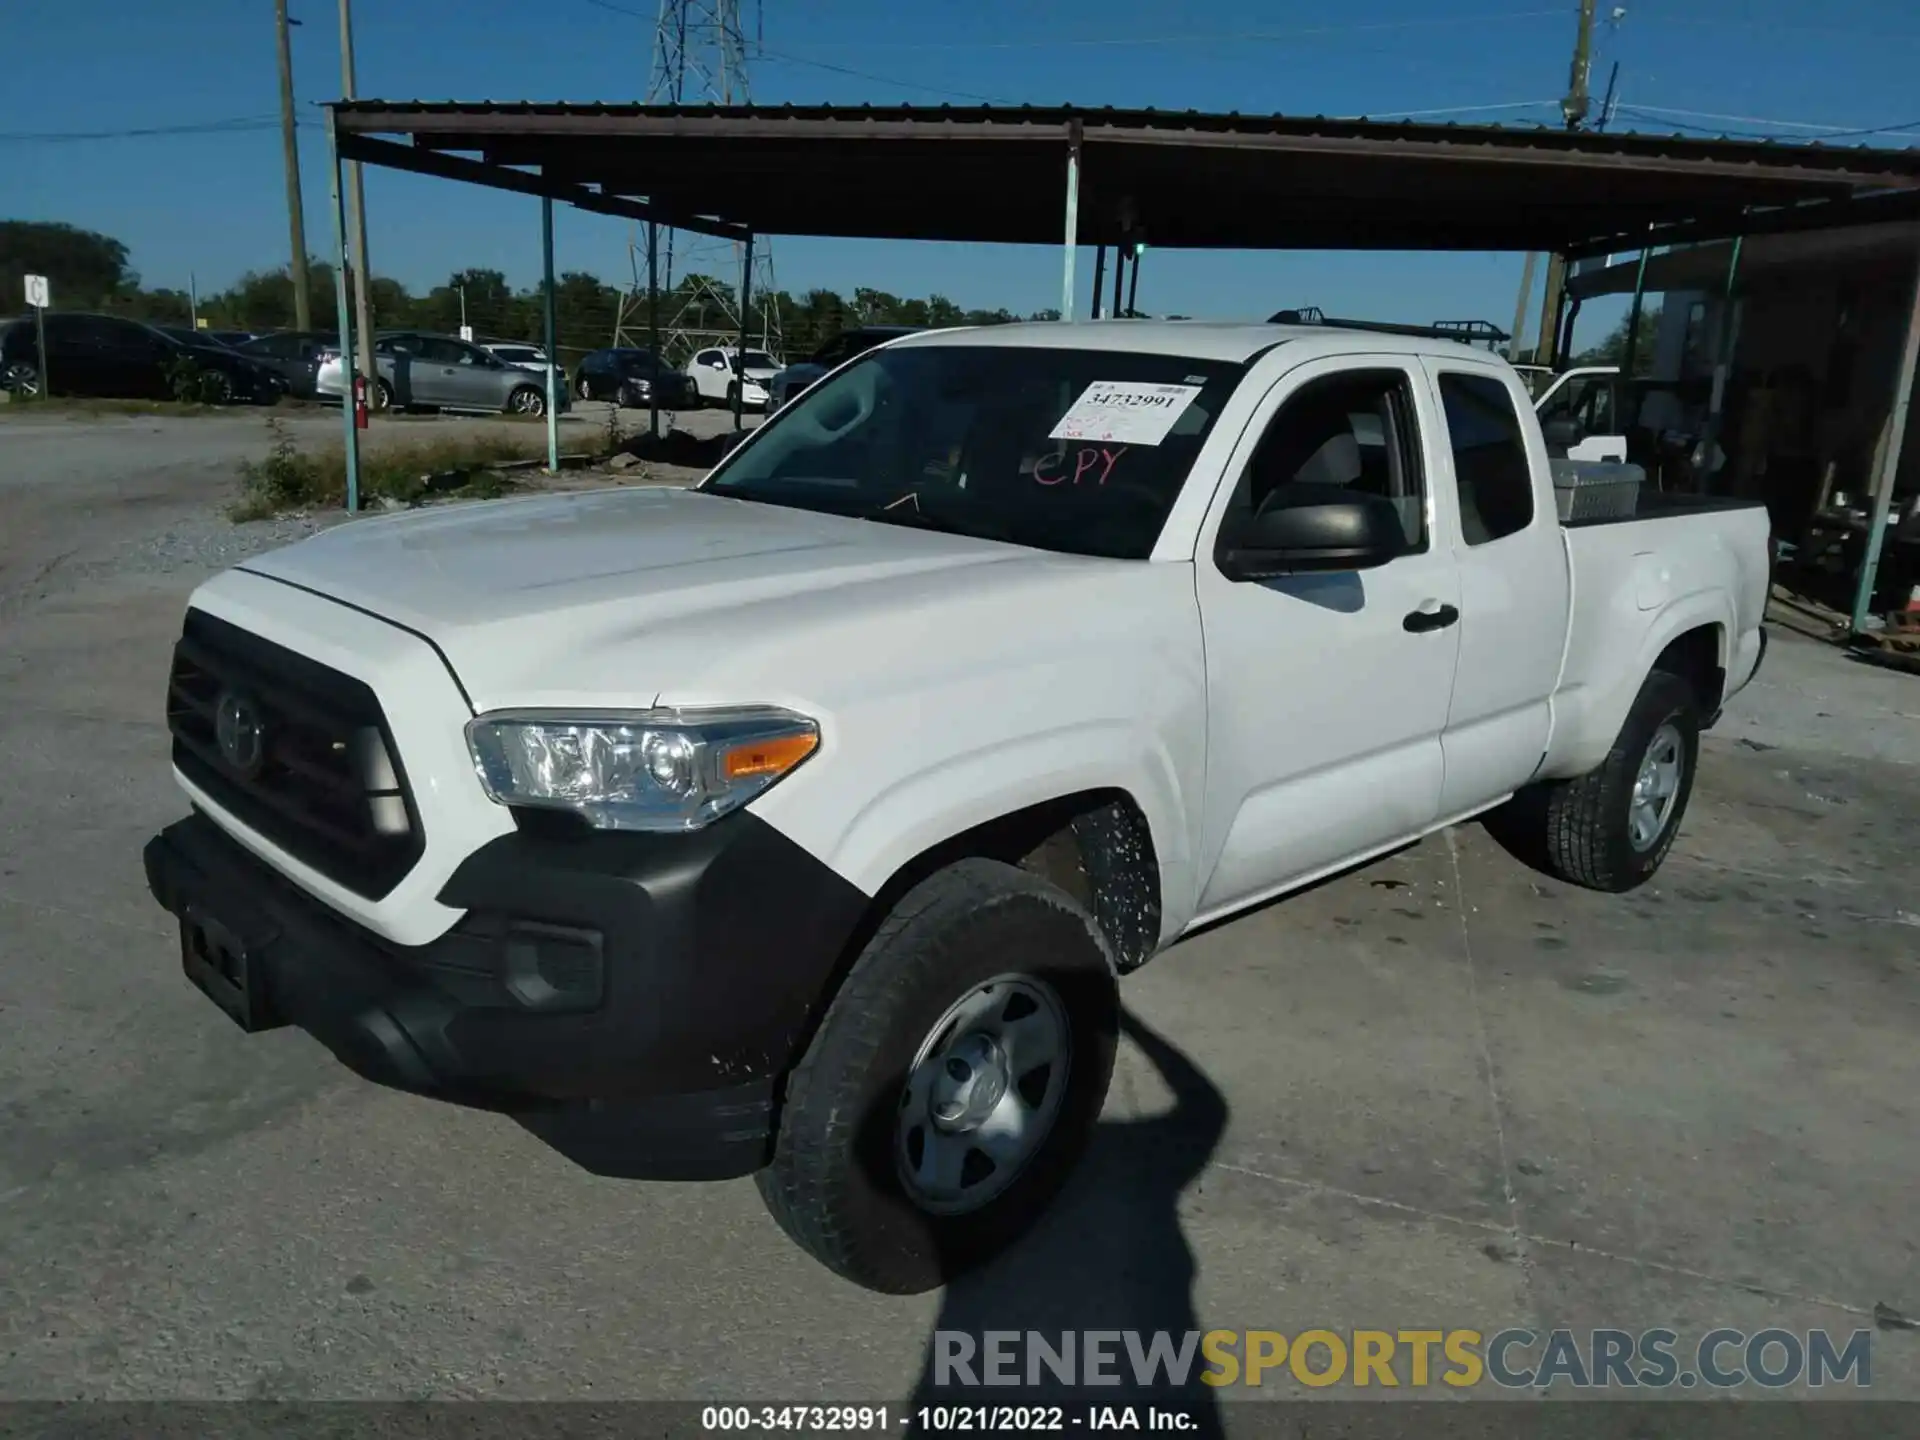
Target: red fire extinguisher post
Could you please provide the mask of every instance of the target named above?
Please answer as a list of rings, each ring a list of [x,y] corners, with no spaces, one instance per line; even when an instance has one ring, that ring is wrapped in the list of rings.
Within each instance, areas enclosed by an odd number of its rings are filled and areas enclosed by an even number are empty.
[[[354,400],[355,428],[363,430],[368,428],[369,416],[367,378],[363,375],[356,375],[354,381]]]

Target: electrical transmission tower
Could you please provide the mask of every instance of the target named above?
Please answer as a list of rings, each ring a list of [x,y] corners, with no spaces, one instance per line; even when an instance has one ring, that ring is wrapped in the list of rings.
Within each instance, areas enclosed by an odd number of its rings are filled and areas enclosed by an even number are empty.
[[[660,0],[646,103],[666,105],[737,105],[749,103],[748,44],[741,20],[741,0]],[[742,330],[738,293],[745,248],[742,244],[665,229],[658,238],[661,347],[668,362],[680,365],[697,349],[736,343]],[[745,327],[748,345],[781,355],[782,338],[770,243],[761,238],[752,249],[751,314]],[[648,328],[646,243],[637,235],[629,244],[630,283],[616,319],[614,345],[642,344]]]

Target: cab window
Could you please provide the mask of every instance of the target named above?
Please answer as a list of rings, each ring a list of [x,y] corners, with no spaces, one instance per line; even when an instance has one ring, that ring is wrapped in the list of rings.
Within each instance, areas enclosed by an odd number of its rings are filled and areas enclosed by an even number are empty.
[[[1239,525],[1257,514],[1276,493],[1293,484],[1334,485],[1391,499],[1400,515],[1409,553],[1419,553],[1427,547],[1426,498],[1408,373],[1397,369],[1345,372],[1308,382],[1288,398],[1274,415],[1239,482],[1221,530],[1221,544],[1228,544]]]
[[[1490,543],[1529,527],[1534,517],[1532,473],[1519,420],[1508,385],[1494,376],[1444,370],[1437,378],[1453,461],[1463,536],[1469,546]]]

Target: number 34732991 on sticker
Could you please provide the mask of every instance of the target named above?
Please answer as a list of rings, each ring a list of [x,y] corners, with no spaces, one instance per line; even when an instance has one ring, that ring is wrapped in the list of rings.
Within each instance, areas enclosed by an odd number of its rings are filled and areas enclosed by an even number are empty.
[[[1073,441],[1110,442],[1131,445],[1155,446],[1161,443],[1203,387],[1193,385],[1128,382],[1094,382],[1088,386],[1051,431],[1049,438]]]

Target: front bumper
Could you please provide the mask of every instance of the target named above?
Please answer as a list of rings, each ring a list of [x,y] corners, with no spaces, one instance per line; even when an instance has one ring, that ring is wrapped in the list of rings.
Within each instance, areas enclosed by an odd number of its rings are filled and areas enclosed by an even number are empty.
[[[766,1163],[778,1081],[803,1050],[867,902],[861,892],[756,817],[741,811],[701,831],[677,835],[585,833],[548,837],[519,832],[490,841],[458,867],[438,899],[467,913],[451,931],[425,946],[397,946],[356,925],[279,876],[198,813],[149,840],[144,863],[153,896],[180,920],[185,973],[246,1030],[300,1026],[363,1077],[398,1089],[504,1113],[595,1174],[655,1179],[712,1179],[749,1173]]]

